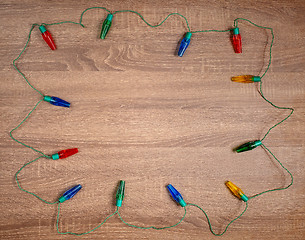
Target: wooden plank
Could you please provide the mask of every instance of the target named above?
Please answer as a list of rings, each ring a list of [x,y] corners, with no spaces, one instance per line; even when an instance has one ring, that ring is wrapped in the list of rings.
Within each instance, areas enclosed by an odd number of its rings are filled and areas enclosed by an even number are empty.
[[[51,52],[41,38],[39,31],[35,28],[28,48],[17,64],[32,84],[45,94],[60,97],[72,103],[69,110],[41,103],[26,123],[13,136],[49,155],[65,148],[79,147],[80,152],[71,158],[55,161],[42,159],[25,168],[19,176],[22,187],[50,201],[55,201],[68,188],[76,184],[82,184],[83,188],[73,199],[61,205],[60,231],[85,232],[95,227],[107,216],[115,211],[114,196],[118,182],[121,178],[126,181],[126,195],[120,212],[126,222],[140,226],[169,226],[179,221],[185,211],[172,201],[165,187],[170,182],[183,194],[186,202],[198,204],[208,213],[215,233],[221,233],[230,221],[242,212],[245,205],[233,197],[223,184],[228,179],[240,186],[247,195],[252,196],[267,189],[288,186],[290,177],[263,148],[237,155],[231,149],[246,141],[261,138],[271,126],[288,115],[289,111],[274,109],[260,97],[255,85],[232,83],[230,77],[239,74],[262,74],[267,67],[271,36],[268,31],[256,28],[244,22],[240,23],[243,42],[243,54],[234,54],[229,38],[229,33],[201,33],[192,35],[191,44],[183,58],[176,57],[178,42],[187,30],[184,20],[174,15],[159,28],[153,29],[146,26],[140,18],[131,13],[121,13],[115,16],[111,30],[104,41],[98,38],[106,12],[100,9],[87,11],[83,19],[86,29],[76,25],[52,26],[48,28],[55,39],[58,49]],[[104,6],[111,10],[131,9],[139,12],[152,24],[160,23],[169,12],[179,12],[187,17],[192,30],[215,29],[230,29],[236,17],[245,17],[260,25],[274,28],[275,39],[270,70],[264,79],[263,91],[267,98],[279,106],[294,106],[295,112],[289,120],[271,132],[264,142],[294,175],[294,185],[287,190],[269,193],[249,201],[249,208],[243,217],[230,226],[223,239],[305,239],[304,136],[305,131],[304,120],[304,49],[305,5],[303,0],[260,1],[254,5],[252,1],[178,1],[174,3],[158,1],[123,1],[107,2]],[[28,113],[40,98],[25,82],[12,66],[12,60],[17,57],[25,44],[32,23],[68,21],[77,21],[84,8],[104,5],[93,1],[35,1],[5,0],[0,3],[0,56],[1,88],[0,157],[1,201],[0,239],[75,239],[75,236],[61,236],[56,231],[57,206],[50,206],[19,190],[13,176],[21,166],[39,156],[11,140],[9,133]],[[81,239],[214,239],[202,211],[188,206],[186,219],[177,227],[163,231],[134,229],[123,224],[116,215],[100,229]]]

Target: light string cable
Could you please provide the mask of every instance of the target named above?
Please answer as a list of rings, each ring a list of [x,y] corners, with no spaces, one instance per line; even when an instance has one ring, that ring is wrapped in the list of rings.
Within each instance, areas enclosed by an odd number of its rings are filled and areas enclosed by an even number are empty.
[[[48,204],[52,205],[53,204],[59,203],[58,201],[52,202],[47,201],[43,199],[37,195],[33,193],[22,188],[18,179],[18,176],[19,174],[22,170],[24,168],[34,162],[35,162],[44,157],[45,156],[41,156],[25,164],[19,169],[15,175],[15,179],[18,186],[20,190],[32,195],[45,203]]]
[[[23,169],[27,166],[37,161],[43,157],[48,159],[52,159],[51,157],[45,154],[41,151],[34,148],[20,141],[13,136],[13,132],[17,130],[19,128],[27,121],[34,111],[43,100],[44,99],[42,99],[37,102],[33,108],[21,122],[14,128],[9,133],[11,138],[16,142],[26,147],[31,149],[36,152],[40,154],[41,156],[25,164],[19,169],[15,175],[15,179],[19,189],[25,192],[34,196],[40,200],[48,204],[54,204],[59,202],[57,201],[53,202],[49,202],[43,199],[37,195],[33,193],[22,188],[18,179],[18,176]],[[17,71],[25,80],[28,85],[39,94],[44,98],[44,94],[43,94],[29,82],[27,78],[20,70],[17,66],[16,63],[17,61],[25,51],[29,44],[32,32],[35,27],[40,25],[36,23],[32,25],[27,38],[27,41],[24,47],[16,59],[13,60],[13,65],[14,67]],[[58,24],[69,23],[80,24],[72,22],[68,21],[64,21],[66,22],[55,23],[53,24]],[[47,24],[50,25],[52,24]]]
[[[184,207],[184,214],[178,223],[167,227],[156,227],[152,226],[148,227],[141,227],[125,222],[121,216],[119,212],[119,206],[116,211],[107,217],[101,224],[89,231],[84,233],[62,232],[59,231],[60,201],[49,202],[30,192],[21,188],[20,184],[17,177],[23,168],[36,161],[43,157],[51,159],[51,157],[32,147],[19,141],[12,136],[12,133],[16,130],[26,121],[36,108],[43,100],[40,100],[34,107],[22,122],[10,132],[10,137],[15,141],[41,154],[41,156],[37,158],[32,161],[27,163],[21,167],[15,176],[18,187],[23,191],[28,193],[36,197],[44,202],[48,204],[53,204],[58,203],[58,211],[56,224],[57,232],[61,234],[70,234],[78,236],[84,235],[94,231],[99,228],[111,217],[117,214],[122,222],[131,227],[142,229],[154,229],[158,230],[170,228],[174,227],[180,224],[184,219],[186,215],[186,210],[186,206],[194,206],[201,210],[207,218],[208,224],[211,231],[215,236],[220,236],[224,234],[232,223],[238,219],[244,214],[248,207],[248,203],[246,201],[246,206],[243,212],[237,217],[230,222],[222,233],[218,234],[215,233],[212,228],[211,223],[206,212],[202,208],[195,204],[189,203]],[[25,76],[18,68],[16,65],[16,61],[19,59],[26,49],[30,40],[33,29],[37,26],[45,25],[43,26],[57,25],[69,23],[76,24],[85,27],[82,23],[83,16],[88,10],[95,9],[102,9],[106,11],[111,14],[109,10],[103,7],[92,7],[84,10],[81,14],[79,22],[67,21],[52,23],[33,24],[30,30],[26,44],[17,58],[13,62],[13,66],[24,79],[29,86],[43,97],[46,96],[43,94],[32,85]],[[144,23],[153,28],[161,26],[170,16],[177,15],[183,18],[187,26],[188,31],[191,33],[218,32],[228,32],[233,29],[221,30],[209,30],[191,31],[189,24],[186,18],[182,15],[178,13],[172,13],[168,14],[166,18],[159,23],[160,24],[153,25],[147,22],[141,14],[135,11],[131,10],[121,10],[111,13],[113,14],[128,12],[133,13],[139,16],[144,22]],[[271,66],[271,51],[273,44],[274,36],[272,28],[267,27],[263,27],[256,24],[247,19],[242,18],[238,18],[234,20],[234,27],[237,27],[239,20],[243,20],[248,22],[255,26],[260,28],[269,29],[272,35],[272,39],[270,49],[270,56],[269,63],[266,70],[262,76],[263,78]],[[293,112],[293,108],[279,107],[274,104],[270,101],[265,98],[262,91],[262,81],[260,84],[260,93],[264,100],[273,106],[279,109],[288,109],[292,112],[284,119],[278,123],[271,127],[262,139],[262,142],[271,130],[285,121],[291,116]],[[255,196],[248,198],[251,199],[267,192],[286,189],[293,184],[293,177],[291,173],[282,164],[270,150],[263,144],[262,145],[275,159],[290,175],[292,180],[290,184],[287,187],[269,190],[255,195]]]
[[[102,225],[106,223],[107,220],[113,216],[118,213],[118,210],[117,210],[113,213],[105,218],[103,222],[102,222],[96,227],[86,232],[81,233],[67,232],[60,232],[59,228],[59,224],[60,208],[60,202],[58,205],[58,212],[57,216],[56,225],[57,233],[64,235],[68,234],[78,236],[80,236],[88,234],[96,230],[101,227],[102,227]]]
[[[119,207],[117,207],[117,213],[121,221],[128,226],[140,229],[152,229],[159,230],[168,229],[176,226],[180,224],[184,219],[186,215],[187,211],[186,212],[186,207],[184,207],[184,214],[183,216],[178,223],[175,224],[170,226],[162,227],[148,226],[150,227],[142,227],[132,224],[130,224],[123,220],[123,219],[120,213],[119,212]]]
[[[269,61],[265,71],[262,75],[261,78],[263,78],[269,70],[271,65],[272,59],[272,49],[274,41],[274,33],[273,28],[261,26],[256,24],[251,21],[247,19],[242,18],[238,18],[234,20],[234,26],[237,27],[238,27],[238,21],[243,20],[241,21],[245,21],[259,28],[264,29],[270,30],[272,37],[269,52]],[[281,107],[276,105],[266,98],[263,93],[262,88],[263,83],[264,82],[260,81],[260,87],[259,91],[262,98],[267,102],[274,107],[278,109],[290,110],[291,111],[288,116],[271,127],[263,137],[261,140],[262,141],[265,139],[272,129],[276,127],[288,119],[293,114],[294,110],[293,108],[289,107]]]
[[[252,199],[256,197],[266,193],[275,191],[288,189],[289,187],[293,185],[294,180],[293,176],[289,170],[285,167],[271,151],[263,144],[262,143],[263,148],[267,150],[272,156],[280,165],[290,176],[291,178],[291,182],[285,187],[272,189],[264,191],[260,193],[254,195],[254,196],[248,198],[251,199]]]
[[[16,65],[16,63],[24,52],[28,46],[29,42],[30,41],[32,32],[36,26],[40,26],[40,25],[35,23],[35,24],[32,25],[27,38],[27,41],[24,47],[16,59],[13,60],[13,65],[14,67],[20,75],[24,78],[26,82],[29,86],[43,97],[45,97],[46,96],[42,93],[29,82],[27,78],[20,70]],[[42,152],[20,141],[13,137],[13,132],[20,128],[22,124],[27,121],[30,116],[37,107],[43,100],[42,98],[34,107],[29,113],[15,128],[10,131],[10,137],[16,142],[26,147],[31,149],[36,152],[40,153],[42,155],[46,158],[50,158],[50,156],[46,155]],[[65,22],[60,22],[56,23],[48,24],[43,23],[42,25],[56,25],[60,24],[69,23],[77,24],[81,25],[82,24],[70,21],[63,21]]]
[[[274,33],[273,28],[258,25],[247,19],[243,18],[238,18],[234,20],[234,26],[238,28],[238,23],[240,20],[245,21],[251,24],[256,27],[263,29],[270,30],[272,37],[269,50],[269,61],[265,71],[264,72],[261,77],[262,78],[264,77],[269,70],[271,65],[272,59],[272,49],[274,41]],[[272,129],[276,127],[284,122],[290,118],[294,111],[294,109],[290,107],[281,107],[276,105],[266,98],[263,93],[262,89],[263,81],[260,81],[259,86],[259,92],[262,98],[271,105],[277,109],[290,110],[290,111],[289,115],[269,128],[269,129],[266,133],[261,140],[261,141],[265,140],[265,139]],[[264,191],[253,196],[248,199],[251,199],[261,195],[265,193],[271,192],[279,190],[284,190],[288,188],[292,185],[294,181],[293,176],[291,173],[279,160],[271,151],[269,148],[268,148],[263,144],[262,143],[262,147],[270,153],[271,155],[280,165],[290,176],[291,178],[291,182],[286,187],[273,189]]]
[[[87,232],[82,233],[64,232],[60,232],[58,227],[59,223],[60,207],[60,201],[50,202],[29,191],[22,188],[18,179],[18,176],[23,169],[27,166],[35,162],[44,157],[48,159],[52,159],[50,156],[46,155],[42,152],[22,142],[13,137],[12,133],[16,130],[23,124],[27,121],[30,116],[37,107],[43,100],[44,99],[41,99],[21,122],[15,128],[10,131],[10,137],[16,142],[41,154],[39,157],[25,164],[19,169],[15,175],[15,180],[17,184],[17,185],[20,190],[32,195],[40,200],[45,203],[51,205],[59,203],[58,204],[58,212],[56,224],[57,232],[60,234],[69,234],[79,236],[87,234],[94,231],[99,228],[111,217],[117,213],[117,211],[116,211],[105,219],[102,223],[93,229]],[[29,33],[26,44],[17,58],[13,60],[13,65],[14,67],[18,72],[26,81],[26,82],[29,86],[43,97],[45,96],[30,83],[26,77],[19,69],[16,65],[17,60],[18,60],[25,51],[29,43],[33,29],[37,26],[41,26],[38,24],[33,24],[29,32]],[[45,23],[40,24],[43,25],[48,26],[53,25],[57,25],[69,23],[81,25],[83,28],[84,26],[80,23],[78,23],[70,21],[61,21],[63,22],[49,23],[51,24]]]
[[[166,18],[159,23],[160,24],[153,25],[147,22],[144,18],[139,12],[131,10],[124,10],[114,11],[113,13],[106,8],[104,7],[92,7],[85,9],[81,14],[79,24],[83,26],[84,26],[82,23],[83,19],[83,15],[89,10],[96,9],[102,9],[106,11],[110,14],[114,15],[118,13],[127,13],[125,12],[133,13],[139,16],[144,23],[148,25],[148,26],[153,28],[161,26],[170,16],[177,15],[181,17],[185,20],[188,30],[191,31],[190,28],[189,24],[186,18],[186,17],[179,13],[172,13],[168,14]]]
[[[222,236],[227,230],[230,225],[241,217],[246,211],[248,207],[248,202],[244,203],[246,204],[245,208],[241,214],[234,219],[229,222],[225,228],[225,229],[222,233],[218,234],[215,233],[213,229],[209,218],[206,212],[199,206],[195,204],[189,203],[185,206],[192,206],[196,207],[202,211],[206,218],[209,226],[209,228],[212,234],[216,236]]]

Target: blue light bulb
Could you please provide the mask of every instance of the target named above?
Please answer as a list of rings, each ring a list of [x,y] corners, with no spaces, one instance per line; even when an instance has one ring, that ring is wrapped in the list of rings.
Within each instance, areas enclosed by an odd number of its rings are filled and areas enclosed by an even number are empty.
[[[56,106],[67,107],[69,108],[70,107],[70,103],[61,99],[57,97],[49,96],[44,96],[44,99],[43,100],[50,103],[51,104]]]
[[[59,202],[61,203],[72,198],[73,196],[83,187],[79,184],[68,190],[59,198]]]
[[[170,183],[168,186],[167,184],[167,188],[169,191],[174,200],[178,203],[183,207],[187,206],[186,205],[186,204],[181,195]]]
[[[182,57],[188,46],[189,46],[192,33],[188,32],[187,32],[185,36],[181,42],[178,53],[179,58],[180,57]]]

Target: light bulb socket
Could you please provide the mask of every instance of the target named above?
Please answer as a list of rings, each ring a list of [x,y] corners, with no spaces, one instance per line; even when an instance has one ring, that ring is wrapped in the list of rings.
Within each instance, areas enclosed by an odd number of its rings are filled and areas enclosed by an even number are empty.
[[[48,30],[44,27],[46,26],[41,25],[39,28],[39,30],[40,30],[42,34]]]
[[[191,39],[192,33],[191,32],[187,32],[185,36],[186,39]]]
[[[239,33],[239,28],[237,26],[236,28],[232,28],[234,29],[232,30],[234,35],[240,34]]]

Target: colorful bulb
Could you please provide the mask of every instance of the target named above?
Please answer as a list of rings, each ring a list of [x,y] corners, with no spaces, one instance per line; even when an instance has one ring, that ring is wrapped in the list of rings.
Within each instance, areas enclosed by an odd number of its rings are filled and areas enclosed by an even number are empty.
[[[235,82],[246,83],[259,82],[261,81],[261,77],[260,76],[246,75],[242,75],[240,76],[236,76],[231,78],[231,80]]]
[[[105,19],[103,23],[101,32],[100,37],[101,39],[105,39],[106,36],[111,26],[112,22],[113,15],[112,14],[108,14],[107,18]]]
[[[70,103],[61,99],[57,97],[49,96],[44,96],[44,99],[43,100],[50,103],[51,104],[56,106],[67,107],[69,108],[70,107]]]
[[[174,200],[178,203],[183,207],[187,206],[186,205],[186,204],[181,195],[170,183],[168,186],[167,184],[167,188],[169,191]]]
[[[185,36],[181,42],[178,53],[179,58],[180,57],[182,57],[188,46],[189,46],[192,33],[188,32],[187,32]]]
[[[249,201],[248,200],[248,197],[244,194],[242,190],[231,182],[229,181],[228,180],[225,184],[230,190],[234,195],[240,199],[241,199],[245,202]]]
[[[125,188],[125,181],[121,180],[119,186],[117,190],[116,197],[116,205],[117,207],[121,207],[122,206],[122,202],[124,198]]]
[[[79,184],[68,190],[59,198],[59,202],[62,203],[67,200],[71,199],[71,198],[83,187]]]
[[[232,30],[233,32],[232,41],[235,53],[242,53],[242,47],[241,36],[239,32],[239,27],[238,29],[237,27]]]
[[[74,149],[70,149],[62,150],[57,153],[52,155],[52,158],[53,160],[62,159],[66,158],[75,154],[78,153],[78,148],[72,148]]]
[[[44,27],[46,26],[41,25],[39,28],[42,34],[42,36],[45,41],[51,49],[51,50],[55,50],[56,48],[56,47],[53,40],[51,35],[49,31]]]
[[[251,141],[244,144],[238,147],[236,150],[237,153],[248,151],[253,149],[256,148],[256,147],[261,145],[263,143],[259,140],[255,140],[257,141]]]

